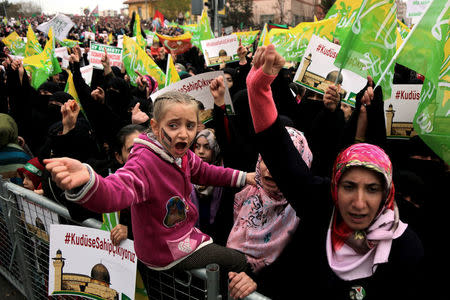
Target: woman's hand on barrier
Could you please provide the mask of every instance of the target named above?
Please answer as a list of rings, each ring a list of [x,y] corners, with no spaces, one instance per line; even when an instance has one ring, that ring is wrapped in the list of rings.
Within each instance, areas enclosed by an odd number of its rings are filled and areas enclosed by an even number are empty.
[[[87,167],[77,160],[66,157],[58,158],[44,159],[44,164],[46,165],[46,169],[51,173],[52,179],[57,185],[59,187],[64,190],[70,190],[83,185],[87,183],[90,179],[90,175]]]
[[[119,245],[121,241],[127,239],[128,234],[128,230],[127,226],[120,224],[118,224],[112,229],[110,233],[110,237],[112,242],[115,246]]]
[[[246,297],[253,292],[256,291],[257,285],[250,276],[248,276],[245,272],[237,273],[233,272],[229,272],[229,292],[231,297],[237,299],[241,299]]]

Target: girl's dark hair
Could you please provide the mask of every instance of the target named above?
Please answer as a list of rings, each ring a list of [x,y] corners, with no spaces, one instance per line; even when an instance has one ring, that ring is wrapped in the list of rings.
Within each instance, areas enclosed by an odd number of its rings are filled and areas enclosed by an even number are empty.
[[[130,124],[121,128],[118,132],[116,136],[116,139],[114,147],[114,151],[121,153],[120,152],[125,143],[127,137],[131,134],[137,131],[141,133],[146,131],[146,127],[143,126],[139,124]]]

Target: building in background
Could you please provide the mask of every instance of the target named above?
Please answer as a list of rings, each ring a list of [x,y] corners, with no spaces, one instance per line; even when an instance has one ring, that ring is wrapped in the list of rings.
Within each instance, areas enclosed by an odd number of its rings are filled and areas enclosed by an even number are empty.
[[[302,22],[309,22],[314,20],[314,11],[315,5],[320,3],[320,0],[253,0],[253,7],[254,23],[262,25],[265,23],[270,22],[281,24],[288,24],[294,26]]]
[[[122,2],[127,5],[128,5],[128,16],[131,17],[134,11],[140,15],[141,19],[148,20],[148,19],[152,19],[154,15],[156,9],[153,3],[155,1],[153,0],[129,0]]]
[[[401,0],[396,0],[397,10],[397,18],[405,24],[405,25],[410,26],[411,26],[412,19],[406,17],[407,8],[407,4]]]
[[[105,17],[113,17],[118,16],[118,12],[115,10],[107,9],[109,10],[104,10],[99,12],[99,15]]]

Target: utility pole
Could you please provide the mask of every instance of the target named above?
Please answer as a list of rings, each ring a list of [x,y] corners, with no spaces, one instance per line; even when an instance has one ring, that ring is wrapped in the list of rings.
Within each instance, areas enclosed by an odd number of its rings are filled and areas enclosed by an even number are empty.
[[[217,7],[218,9],[218,0],[214,0],[214,33],[216,37],[219,36],[218,12]]]

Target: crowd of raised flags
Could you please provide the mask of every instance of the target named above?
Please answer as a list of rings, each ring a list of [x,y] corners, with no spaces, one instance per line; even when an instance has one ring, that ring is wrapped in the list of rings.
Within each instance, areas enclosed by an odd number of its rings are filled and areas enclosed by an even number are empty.
[[[389,97],[396,62],[425,76],[419,107],[414,119],[414,128],[429,146],[449,164],[450,132],[450,73],[450,46],[448,42],[450,13],[449,8],[450,0],[432,1],[418,23],[411,29],[398,19],[395,0],[337,0],[323,20],[312,22],[302,22],[293,27],[281,28],[271,28],[266,23],[262,30],[252,30],[244,32],[234,32],[243,46],[252,47],[274,44],[277,50],[288,62],[300,63],[312,34],[341,44],[341,49],[334,64],[339,68],[350,70],[364,77],[371,75],[376,85],[382,87],[385,100]],[[29,24],[26,42],[14,31],[1,40],[9,49],[11,54],[23,57],[23,64],[27,73],[31,75],[32,86],[36,89],[51,76],[61,71],[55,56],[55,39],[51,28],[48,32],[48,40],[43,50],[37,39]],[[144,75],[151,75],[157,80],[160,88],[180,80],[173,63],[173,57],[169,56],[167,69],[163,71],[152,59],[145,50],[150,46],[141,29],[140,16],[136,14],[132,35],[123,37],[122,63],[134,86],[137,75],[136,71]],[[195,46],[202,51],[201,41],[215,38],[205,9],[197,24],[176,25],[170,22],[168,26],[179,26],[185,33],[172,36],[144,30],[145,35],[158,39],[170,54],[180,54]],[[64,39],[58,41],[60,45],[70,48],[76,45],[78,41]],[[168,25],[159,11],[155,17],[163,26]],[[113,36],[110,32],[106,41],[112,44]],[[72,94],[77,92],[68,84],[67,90]]]

